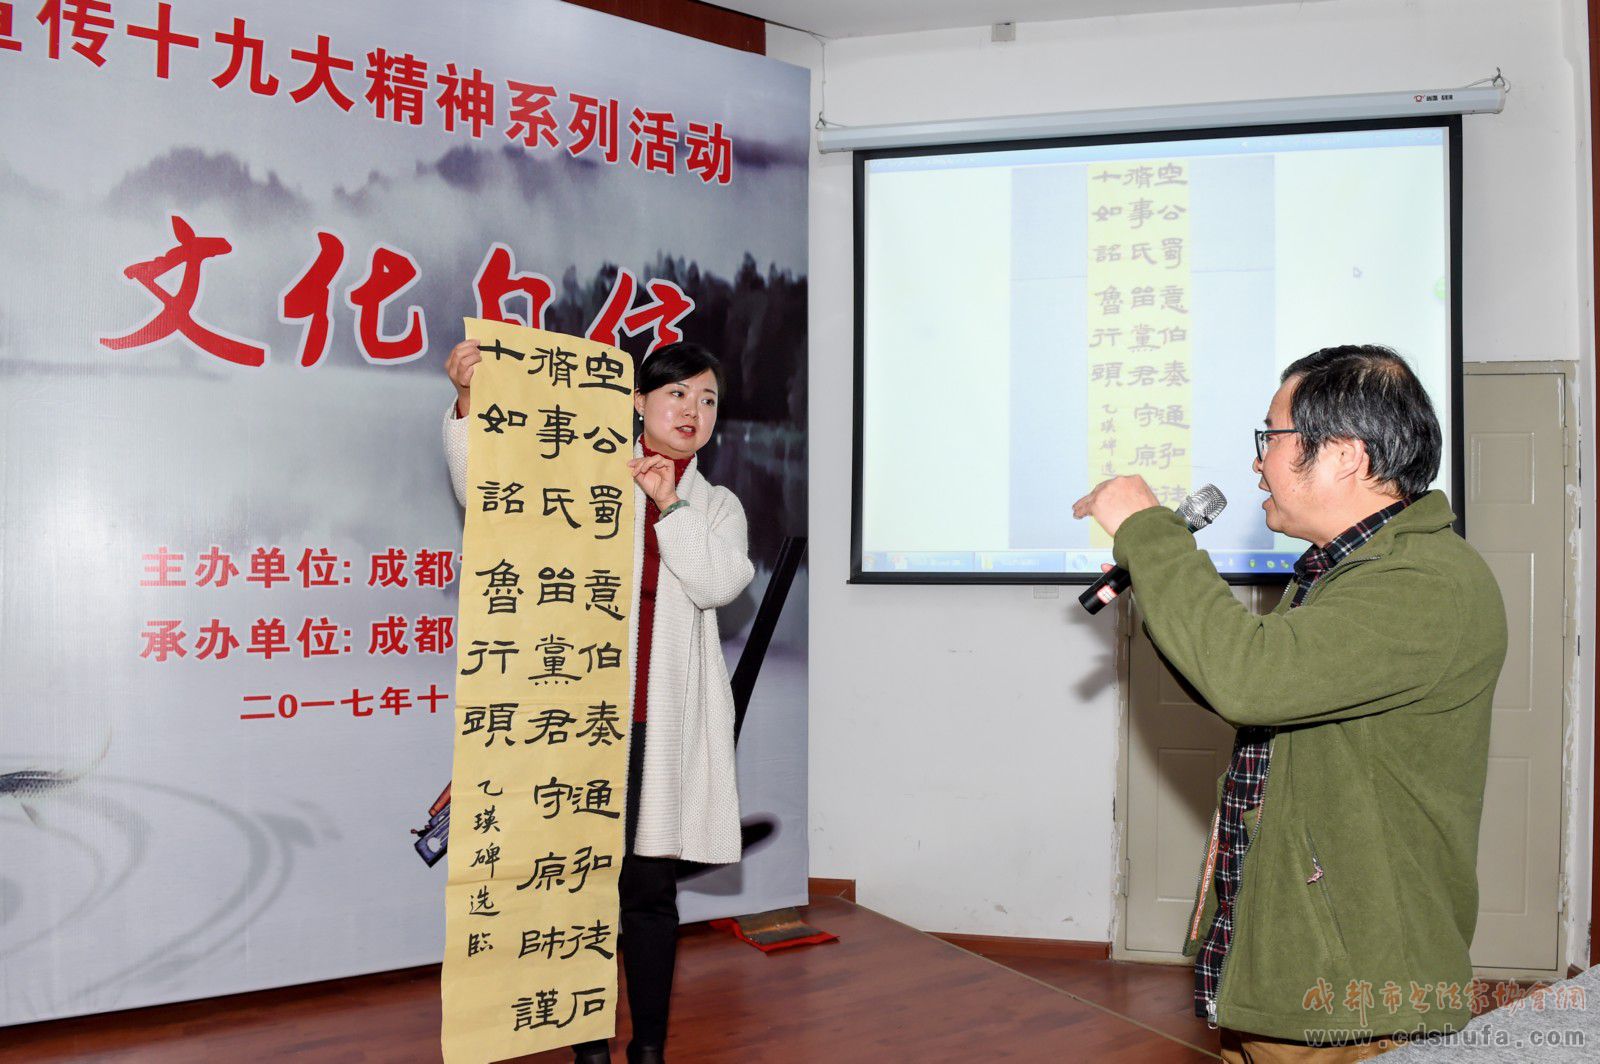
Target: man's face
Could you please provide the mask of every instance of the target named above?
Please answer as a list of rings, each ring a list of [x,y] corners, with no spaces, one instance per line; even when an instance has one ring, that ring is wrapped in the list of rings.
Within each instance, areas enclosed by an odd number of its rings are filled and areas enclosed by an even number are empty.
[[[1263,504],[1266,525],[1273,531],[1315,542],[1309,531],[1318,508],[1318,468],[1324,455],[1302,474],[1294,468],[1302,453],[1300,437],[1293,432],[1268,437],[1262,451],[1263,456],[1252,464],[1260,479],[1259,486],[1270,494]],[[1295,427],[1290,414],[1291,398],[1300,378],[1294,377],[1282,384],[1271,400],[1266,419],[1267,429],[1291,429]]]

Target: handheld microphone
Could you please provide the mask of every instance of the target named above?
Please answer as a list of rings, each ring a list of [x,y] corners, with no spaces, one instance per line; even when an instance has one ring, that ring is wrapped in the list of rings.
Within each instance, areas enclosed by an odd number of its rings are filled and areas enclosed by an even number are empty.
[[[1226,496],[1214,485],[1208,484],[1195,490],[1176,507],[1176,511],[1184,520],[1190,532],[1196,532],[1214,522],[1227,505]],[[1109,570],[1079,596],[1079,603],[1091,614],[1097,613],[1113,600],[1131,584],[1131,576],[1126,569],[1116,566]]]

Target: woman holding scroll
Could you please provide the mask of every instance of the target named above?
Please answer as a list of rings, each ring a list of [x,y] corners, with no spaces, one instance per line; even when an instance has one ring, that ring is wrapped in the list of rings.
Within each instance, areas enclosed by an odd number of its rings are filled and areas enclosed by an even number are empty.
[[[694,455],[711,439],[725,383],[719,360],[699,345],[679,342],[659,349],[639,365],[633,399],[642,432],[629,465],[635,484],[635,591],[630,638],[633,645],[634,721],[630,742],[625,855],[620,869],[621,949],[634,1031],[626,1053],[630,1064],[663,1062],[678,929],[676,867],[679,860],[713,864],[738,862],[741,850],[733,739],[734,705],[717,626],[716,608],[735,600],[753,578],[743,507],[730,490],[709,484],[698,472]],[[445,367],[458,395],[444,422],[444,444],[455,494],[466,505],[467,417],[471,409],[470,379],[481,358],[477,341],[467,340],[453,348]],[[579,1064],[609,1062],[609,1046],[603,1040],[573,1047]]]

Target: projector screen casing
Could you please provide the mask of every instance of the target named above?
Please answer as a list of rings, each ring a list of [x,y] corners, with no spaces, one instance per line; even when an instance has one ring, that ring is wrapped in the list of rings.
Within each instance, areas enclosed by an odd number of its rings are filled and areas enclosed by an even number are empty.
[[[871,161],[934,155],[957,155],[1064,147],[1171,142],[1402,129],[1443,128],[1447,133],[1448,247],[1449,286],[1448,397],[1439,413],[1448,415],[1449,426],[1443,445],[1450,462],[1449,493],[1457,516],[1455,529],[1464,536],[1464,434],[1462,426],[1462,224],[1461,117],[1454,116],[1286,125],[1264,125],[1146,133],[929,146],[856,152],[853,160],[854,310],[854,356],[851,584],[1089,584],[1101,577],[1099,570],[1078,572],[956,572],[863,570],[863,516],[866,354],[866,167]],[[962,506],[960,484],[944,482],[932,471],[926,489],[943,495],[938,505]],[[1288,573],[1223,573],[1231,584],[1283,584]],[[1384,343],[1383,337],[1329,337],[1329,343]],[[1283,367],[1310,351],[1278,351]],[[1241,433],[1257,425],[1257,413],[1251,410],[1239,425]],[[1231,506],[1252,505],[1259,500],[1230,499]],[[1201,548],[1207,547],[1204,531],[1197,537]]]

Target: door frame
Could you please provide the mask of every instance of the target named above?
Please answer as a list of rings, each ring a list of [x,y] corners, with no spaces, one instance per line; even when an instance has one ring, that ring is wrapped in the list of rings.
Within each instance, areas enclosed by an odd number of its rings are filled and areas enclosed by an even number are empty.
[[[1596,330],[1596,281],[1600,276],[1600,240],[1596,227],[1600,222],[1600,187],[1595,180],[1600,171],[1600,61],[1600,0],[1587,0],[1587,60],[1589,84],[1589,169],[1588,178],[1590,199],[1589,240],[1592,259],[1588,293],[1589,305],[1590,372],[1584,383],[1587,393],[1586,407],[1595,409],[1600,380],[1600,365],[1596,365],[1592,345]],[[1589,823],[1590,833],[1588,960],[1589,965],[1600,964],[1600,733],[1600,658],[1589,667],[1593,672],[1593,701],[1587,708],[1590,715],[1591,763],[1590,787],[1592,804]],[[1584,617],[1580,630],[1587,629],[1593,642],[1600,637],[1600,596],[1597,596],[1595,612]]]
[[[1558,875],[1557,966],[1548,970],[1515,968],[1475,967],[1475,973],[1491,978],[1556,980],[1568,978],[1569,917],[1577,900],[1572,891],[1578,851],[1570,836],[1576,804],[1583,797],[1572,792],[1581,735],[1576,710],[1580,679],[1577,642],[1581,626],[1581,590],[1578,583],[1576,535],[1580,519],[1578,411],[1577,403],[1578,363],[1574,361],[1507,361],[1465,363],[1465,376],[1555,375],[1561,378],[1563,391],[1563,441],[1565,504],[1563,508],[1563,593],[1562,736],[1559,870]]]
[[[1562,379],[1564,414],[1563,437],[1565,494],[1563,540],[1568,545],[1563,557],[1563,648],[1561,792],[1556,969],[1477,967],[1475,973],[1491,979],[1553,980],[1567,977],[1568,917],[1576,898],[1572,896],[1576,850],[1569,839],[1575,802],[1583,800],[1570,790],[1579,753],[1576,708],[1579,678],[1575,636],[1580,630],[1580,603],[1574,534],[1578,527],[1580,500],[1577,490],[1579,462],[1577,391],[1578,365],[1575,361],[1519,361],[1511,362],[1470,362],[1463,365],[1464,376],[1554,375]],[[1123,944],[1127,918],[1129,762],[1129,740],[1131,724],[1130,648],[1133,635],[1133,609],[1123,596],[1118,601],[1115,669],[1118,678],[1117,775],[1113,802],[1111,955],[1113,960],[1174,964],[1191,963],[1176,947],[1171,953],[1127,949]],[[1596,816],[1600,820],[1600,789],[1598,785]],[[1597,758],[1596,779],[1600,779],[1600,762]],[[1591,953],[1596,945],[1591,935]]]

